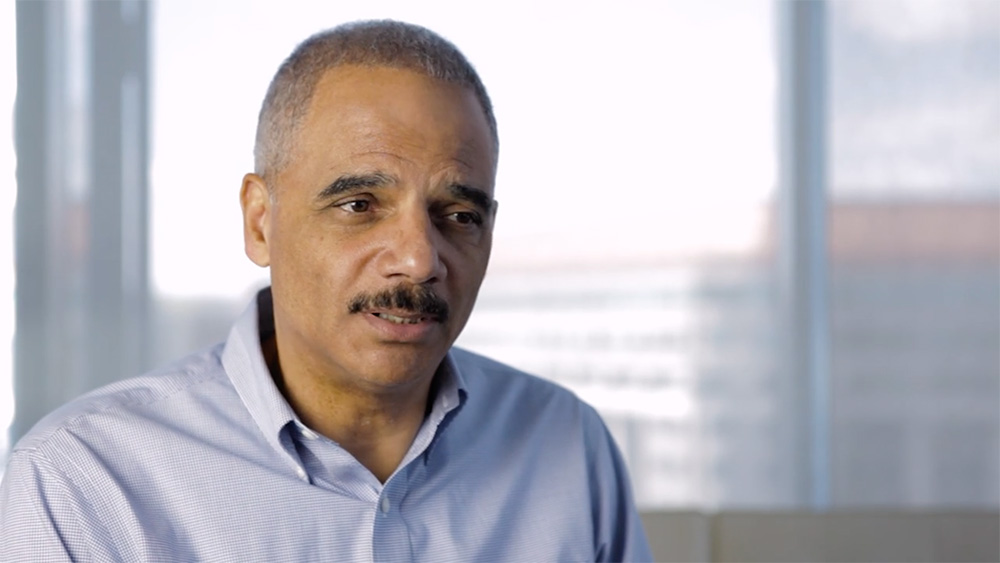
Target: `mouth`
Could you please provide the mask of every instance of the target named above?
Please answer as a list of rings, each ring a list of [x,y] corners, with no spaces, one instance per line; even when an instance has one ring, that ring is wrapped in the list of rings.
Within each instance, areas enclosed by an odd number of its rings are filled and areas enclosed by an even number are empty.
[[[435,293],[433,289],[421,285],[414,286],[401,285],[370,294],[362,293],[352,299],[347,307],[350,314],[361,314],[381,330],[387,330],[395,336],[410,338],[419,333],[426,333],[447,323],[449,315],[449,307],[447,302]]]
[[[434,321],[434,318],[425,316],[417,315],[401,316],[395,315],[385,312],[371,312],[372,315],[379,318],[396,324],[407,325],[412,325],[419,324],[426,321]]]
[[[424,312],[409,311],[404,309],[390,309],[391,313],[383,309],[374,308],[366,310],[359,316],[367,320],[367,324],[374,329],[375,338],[379,341],[384,343],[407,344],[426,344],[435,341],[444,334],[444,321],[438,316]]]

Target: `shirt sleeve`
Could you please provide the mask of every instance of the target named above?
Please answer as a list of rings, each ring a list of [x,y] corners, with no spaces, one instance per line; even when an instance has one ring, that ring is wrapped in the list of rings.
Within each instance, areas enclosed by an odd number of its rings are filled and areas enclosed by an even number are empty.
[[[610,433],[595,412],[597,430],[594,450],[591,454],[597,458],[593,461],[596,474],[591,483],[598,488],[593,492],[599,500],[594,516],[595,521],[596,543],[595,561],[619,562],[654,561],[642,522],[635,505],[630,481],[626,465]]]
[[[100,533],[84,498],[64,474],[37,451],[14,451],[0,485],[0,561],[94,561],[107,560],[87,548],[90,537]]]

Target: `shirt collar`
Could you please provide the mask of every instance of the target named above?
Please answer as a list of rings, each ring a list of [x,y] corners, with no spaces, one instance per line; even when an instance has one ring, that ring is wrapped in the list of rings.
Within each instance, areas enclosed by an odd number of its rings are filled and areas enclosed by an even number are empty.
[[[275,384],[265,361],[261,345],[261,341],[274,336],[273,305],[270,287],[261,290],[233,325],[222,355],[222,363],[236,390],[254,420],[272,447],[288,456],[293,463],[299,464],[293,456],[294,446],[286,442],[288,434],[283,431],[290,421],[302,425],[296,415]],[[421,452],[429,445],[445,416],[463,403],[467,394],[466,383],[450,351],[440,365],[437,375],[436,394],[430,411],[422,428],[430,428],[430,432],[420,432],[411,449],[413,453]]]
[[[431,408],[415,438],[410,450],[401,465],[406,465],[413,457],[423,454],[424,463],[428,461],[434,447],[449,421],[457,415],[459,407],[465,402],[468,393],[465,380],[450,350],[439,367],[437,374],[437,389],[435,398]]]
[[[440,409],[443,414],[456,408],[464,402],[468,391],[465,380],[457,363],[453,357],[452,352],[449,351],[439,367],[437,377],[439,382],[435,399],[432,408],[432,413]]]
[[[222,355],[222,363],[236,390],[257,425],[273,448],[288,455],[293,463],[298,464],[292,455],[294,448],[283,442],[284,435],[283,430],[288,423],[297,420],[296,415],[275,384],[265,361],[261,346],[262,338],[271,338],[274,332],[273,313],[270,288],[261,290],[236,321],[231,330]]]

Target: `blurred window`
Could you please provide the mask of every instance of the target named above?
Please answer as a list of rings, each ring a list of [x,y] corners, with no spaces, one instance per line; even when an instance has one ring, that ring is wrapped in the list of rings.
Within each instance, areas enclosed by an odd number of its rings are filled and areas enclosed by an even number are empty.
[[[990,0],[825,2],[829,57],[826,166],[829,260],[829,300],[823,299],[830,359],[828,380],[789,368],[795,351],[783,329],[782,239],[778,232],[778,122],[789,108],[779,106],[778,13],[783,4],[764,0],[621,2],[614,5],[510,2],[471,7],[467,2],[374,0],[363,3],[171,0],[151,4],[149,256],[149,341],[144,357],[151,367],[225,338],[230,323],[268,276],[244,257],[238,195],[241,177],[250,170],[257,111],[272,74],[297,43],[312,33],[354,19],[391,17],[427,26],[455,42],[477,67],[494,100],[502,145],[496,193],[501,202],[491,265],[474,313],[458,344],[566,385],[601,411],[627,459],[640,508],[789,508],[808,504],[802,482],[828,490],[831,506],[1000,506],[1000,357],[1000,3]],[[54,73],[66,66],[62,96],[87,95],[87,54],[70,46],[91,36],[86,0],[52,6],[70,37],[54,27]],[[46,205],[66,211],[84,190],[72,182],[89,125],[103,120],[60,105],[68,114],[63,181]],[[87,244],[56,215],[50,250],[55,272],[89,265],[58,259],[66,249]],[[1,11],[0,74],[15,75],[13,2]],[[68,292],[44,321],[64,325],[61,335],[100,330],[73,316],[75,294]],[[0,323],[0,384],[9,388],[11,329]],[[830,413],[798,400],[814,380],[830,400]],[[84,340],[67,337],[60,361],[71,365],[89,352]],[[0,178],[13,176],[14,154],[0,136]],[[802,436],[818,427],[820,456],[803,455]],[[0,229],[11,231],[12,192],[0,199]],[[0,131],[11,127],[3,108],[13,104],[13,91],[0,94]],[[0,393],[0,427],[10,418],[9,393]],[[0,303],[14,278],[0,266]],[[52,288],[73,290],[76,278],[62,276]],[[13,245],[0,246],[0,261],[13,262]],[[136,3],[123,2],[121,16],[137,17]],[[809,462],[829,459],[829,467],[810,474]],[[93,382],[65,381],[70,390]]]
[[[493,98],[500,127],[501,162],[496,191],[500,204],[490,271],[460,344],[569,386],[603,412],[630,464],[641,507],[792,503],[792,490],[781,469],[791,462],[791,446],[773,438],[776,431],[793,424],[775,388],[789,385],[777,370],[772,262],[766,242],[775,182],[775,70],[770,1],[741,1],[595,4],[503,3],[477,7],[474,14],[461,2],[278,3],[250,0],[239,5],[171,0],[156,4],[154,147],[152,182],[152,275],[159,311],[159,357],[162,361],[201,344],[192,340],[223,337],[234,313],[267,278],[243,256],[237,193],[242,173],[251,170],[255,117],[272,73],[297,42],[319,29],[358,18],[391,17],[425,25],[455,42],[477,67]]]
[[[831,295],[832,503],[842,506],[975,506],[996,508],[1000,503],[1000,283],[1000,4],[993,0],[879,1],[830,1],[830,211]]]

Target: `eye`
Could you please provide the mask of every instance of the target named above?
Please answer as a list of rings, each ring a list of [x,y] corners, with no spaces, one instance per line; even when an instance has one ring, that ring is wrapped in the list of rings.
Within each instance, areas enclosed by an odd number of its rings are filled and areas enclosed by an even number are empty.
[[[350,213],[364,213],[370,210],[370,202],[366,200],[353,200],[338,205],[339,208]]]
[[[482,225],[483,221],[481,216],[478,213],[466,211],[461,211],[447,215],[447,218],[452,221],[461,225]]]

